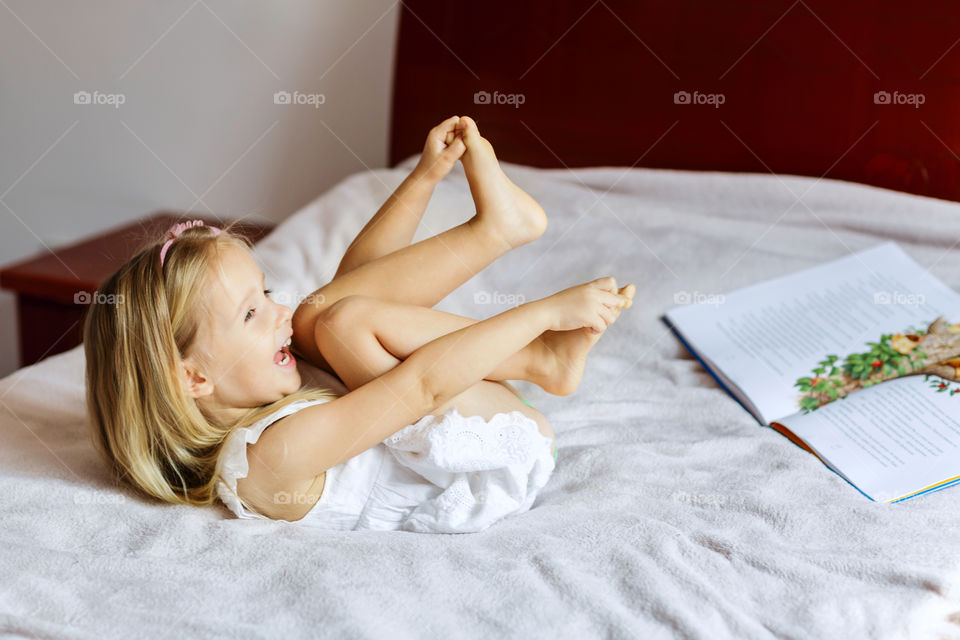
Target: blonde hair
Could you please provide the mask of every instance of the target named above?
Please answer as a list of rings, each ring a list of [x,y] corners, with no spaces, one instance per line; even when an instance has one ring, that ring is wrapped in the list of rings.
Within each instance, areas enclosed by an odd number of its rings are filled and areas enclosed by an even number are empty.
[[[86,360],[87,410],[95,446],[107,463],[113,476],[150,496],[169,503],[207,506],[216,500],[220,469],[220,453],[227,437],[238,428],[246,427],[297,400],[331,400],[337,395],[329,389],[304,387],[280,400],[250,409],[232,424],[222,424],[202,411],[195,399],[182,391],[180,365],[196,337],[201,320],[199,295],[204,289],[209,269],[219,258],[221,249],[228,244],[251,250],[252,246],[245,237],[231,233],[232,223],[218,235],[203,225],[185,230],[170,246],[161,267],[159,254],[166,238],[149,243],[100,286],[84,320],[83,341]]]

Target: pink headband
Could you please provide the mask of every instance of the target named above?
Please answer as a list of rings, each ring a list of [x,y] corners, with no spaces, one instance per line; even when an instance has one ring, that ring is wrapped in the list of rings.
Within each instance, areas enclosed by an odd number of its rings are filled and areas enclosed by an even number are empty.
[[[186,222],[179,223],[171,227],[167,232],[169,238],[164,244],[160,253],[160,265],[163,266],[166,253],[174,240],[187,229],[197,227],[204,226],[203,220],[194,220]],[[218,235],[221,231],[218,227],[207,226],[213,233],[214,236]]]

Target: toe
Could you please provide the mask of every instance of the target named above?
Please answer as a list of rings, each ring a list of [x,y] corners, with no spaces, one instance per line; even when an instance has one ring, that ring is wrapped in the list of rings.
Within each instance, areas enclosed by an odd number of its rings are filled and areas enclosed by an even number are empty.
[[[479,144],[481,137],[477,126],[474,120],[468,116],[462,116],[460,119],[459,126],[462,126],[464,140],[468,147],[472,144]]]

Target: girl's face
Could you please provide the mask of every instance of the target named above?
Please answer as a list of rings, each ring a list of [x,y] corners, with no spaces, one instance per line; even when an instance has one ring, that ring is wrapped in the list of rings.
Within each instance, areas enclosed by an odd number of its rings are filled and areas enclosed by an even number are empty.
[[[241,415],[247,409],[275,401],[299,389],[302,382],[294,358],[284,346],[292,335],[291,308],[273,302],[264,291],[264,276],[249,252],[240,247],[226,245],[222,250],[222,260],[211,268],[206,291],[201,293],[202,315],[198,335],[184,361],[188,392],[215,412],[227,418]]]

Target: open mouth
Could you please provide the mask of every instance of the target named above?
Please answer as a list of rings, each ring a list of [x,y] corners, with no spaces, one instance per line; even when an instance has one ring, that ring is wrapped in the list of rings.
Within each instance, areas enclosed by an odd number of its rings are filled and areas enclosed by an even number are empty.
[[[287,368],[295,366],[295,359],[289,349],[292,340],[288,339],[286,343],[275,353],[274,360],[275,364],[283,368]]]

